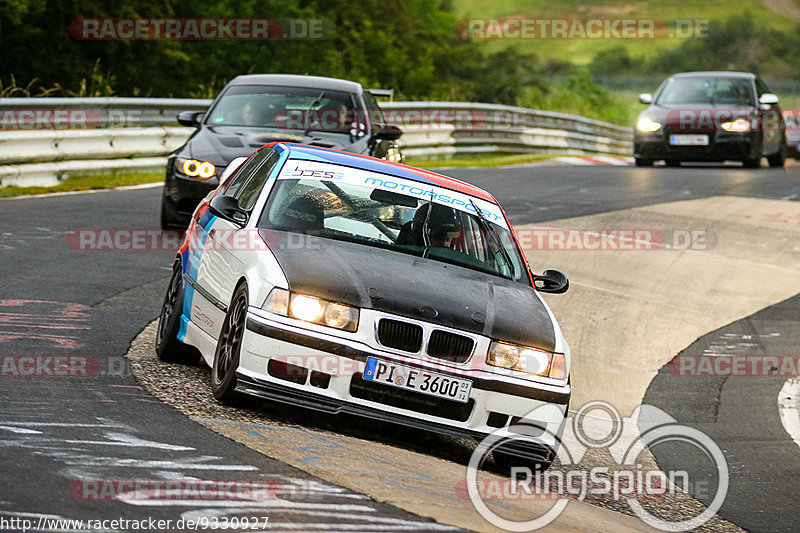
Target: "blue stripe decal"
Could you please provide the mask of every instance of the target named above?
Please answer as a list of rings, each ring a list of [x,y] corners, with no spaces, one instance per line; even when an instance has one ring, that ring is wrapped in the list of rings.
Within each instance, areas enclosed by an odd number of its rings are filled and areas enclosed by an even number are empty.
[[[320,148],[305,145],[301,146],[294,144],[287,144],[293,159],[302,159],[312,161],[333,163],[386,174],[402,177],[424,183],[435,184],[435,182],[419,174],[404,168],[392,165],[382,161],[376,161],[367,157],[361,157],[355,154],[351,154],[335,152]]]
[[[192,299],[194,294],[194,288],[190,285],[184,282],[183,287],[184,290],[183,311],[180,318],[180,328],[176,338],[181,342],[185,342],[185,338],[188,326]]]
[[[196,280],[205,242],[207,240],[210,228],[218,218],[207,211],[197,219],[197,227],[194,234],[198,236],[197,241],[191,243],[188,248],[183,259],[183,268],[184,274]],[[183,300],[183,308],[181,316],[181,326],[177,337],[179,341],[183,342],[185,338],[186,332],[191,315],[191,308],[195,291],[193,287],[184,281],[183,286],[184,295]]]

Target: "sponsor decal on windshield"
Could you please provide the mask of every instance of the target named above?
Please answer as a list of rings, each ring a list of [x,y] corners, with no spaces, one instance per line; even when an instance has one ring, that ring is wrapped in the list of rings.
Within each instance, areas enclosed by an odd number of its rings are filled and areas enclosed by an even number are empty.
[[[338,184],[344,184],[384,190],[399,193],[425,201],[445,205],[470,214],[476,214],[476,206],[487,220],[507,230],[510,229],[498,205],[452,190],[391,175],[325,163],[290,159],[283,168],[278,179],[316,179],[320,181],[334,181]]]

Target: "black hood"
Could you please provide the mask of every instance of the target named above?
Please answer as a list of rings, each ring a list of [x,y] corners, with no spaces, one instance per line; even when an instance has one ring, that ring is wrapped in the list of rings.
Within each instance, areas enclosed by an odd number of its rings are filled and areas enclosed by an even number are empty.
[[[308,237],[303,247],[276,246],[273,252],[285,272],[290,290],[344,303],[425,321],[498,339],[552,351],[555,346],[554,328],[547,310],[532,287],[496,276],[408,254],[342,241],[312,237]],[[297,241],[279,230],[277,242],[284,243]]]
[[[215,165],[224,167],[236,157],[248,156],[253,152],[266,144],[277,141],[284,142],[295,142],[343,150],[347,150],[350,146],[350,137],[346,134],[305,135],[298,131],[289,131],[283,132],[269,129],[240,126],[203,126],[193,134],[186,146],[188,150],[187,156],[195,159],[210,161]]]

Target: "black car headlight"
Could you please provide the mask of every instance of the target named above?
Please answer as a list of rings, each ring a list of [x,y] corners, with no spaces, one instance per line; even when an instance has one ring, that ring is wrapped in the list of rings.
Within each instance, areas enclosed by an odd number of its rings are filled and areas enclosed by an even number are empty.
[[[741,133],[749,131],[751,129],[751,125],[749,121],[742,118],[740,118],[735,120],[726,122],[720,124],[720,127],[724,130],[728,132],[739,132]]]
[[[638,131],[643,132],[650,133],[658,131],[662,127],[661,123],[652,120],[647,117],[642,117],[637,121],[636,128]]]
[[[276,287],[270,293],[265,301],[263,309],[277,314],[320,325],[352,332],[356,331],[359,317],[359,309],[342,303],[321,299],[313,296],[295,293]]]
[[[567,377],[567,372],[565,355],[560,353],[553,353],[526,346],[497,341],[493,341],[490,346],[486,361],[488,365],[521,372],[528,374],[565,381]]]
[[[216,168],[212,162],[183,158],[176,158],[175,163],[175,169],[177,173],[187,176],[203,180],[216,176]]]

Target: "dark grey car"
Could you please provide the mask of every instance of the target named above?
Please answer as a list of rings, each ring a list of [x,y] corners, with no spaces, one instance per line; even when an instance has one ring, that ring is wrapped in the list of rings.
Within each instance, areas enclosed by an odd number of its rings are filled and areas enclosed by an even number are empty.
[[[683,161],[741,161],[745,167],[759,168],[762,156],[767,158],[771,167],[783,167],[786,157],[786,140],[785,125],[778,102],[778,97],[770,92],[764,82],[752,73],[732,72],[691,72],[673,75],[662,83],[654,97],[649,94],[639,95],[640,102],[651,105],[639,115],[634,130],[634,155],[637,166],[651,166],[655,160],[664,160],[668,166],[676,166]]]
[[[221,92],[205,112],[186,111],[177,116],[179,124],[197,128],[184,145],[168,156],[161,212],[161,228],[186,228],[194,208],[212,190],[218,186],[221,173],[233,159],[248,155],[265,144],[276,141],[294,142],[368,155],[400,163],[404,160],[396,141],[402,133],[399,128],[387,124],[373,94],[358,83],[333,78],[293,75],[243,75],[235,78]]]

